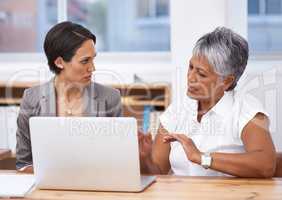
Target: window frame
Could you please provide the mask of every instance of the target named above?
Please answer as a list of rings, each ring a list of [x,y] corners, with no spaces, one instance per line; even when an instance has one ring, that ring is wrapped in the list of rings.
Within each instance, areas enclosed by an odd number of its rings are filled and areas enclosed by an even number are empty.
[[[259,13],[257,14],[249,14],[248,12],[247,19],[247,32],[249,29],[249,25],[250,23],[255,24],[262,24],[266,23],[281,24],[282,26],[282,4],[281,7],[281,13],[279,14],[266,14],[266,0],[259,0]],[[282,53],[282,49],[280,52],[258,52],[254,54],[251,54],[250,57],[251,60],[281,60]]]
[[[130,63],[134,65],[136,63],[146,63],[151,61],[155,63],[164,63],[168,64],[171,63],[171,50],[169,51],[148,51],[144,52],[140,51],[132,52],[117,52],[113,51],[109,52],[98,52],[99,56],[99,63],[105,64],[104,63],[108,64],[111,59],[111,65],[115,65],[115,64],[119,65],[125,63]],[[22,62],[30,62],[34,63],[41,62],[46,62],[46,59],[44,53],[37,52],[25,53],[27,52],[17,53],[10,53],[6,52],[4,53],[0,53],[0,63],[11,62],[15,63]],[[57,0],[57,23],[68,20],[67,7],[67,0]],[[166,25],[168,23],[163,23]]]
[[[251,14],[248,16],[255,16],[253,17],[259,16],[270,17],[277,16],[281,17],[282,15],[282,3],[281,6],[281,13],[279,14],[267,14],[266,11],[267,7],[266,0],[258,0],[259,6],[258,4],[259,8],[259,13],[257,14]]]
[[[143,18],[147,19],[151,19],[164,18],[167,16],[158,16],[157,13],[157,2],[158,4],[157,0],[148,0],[149,2],[149,6],[148,10],[149,16],[141,16],[139,12],[138,14],[138,18],[145,19]],[[143,0],[137,0],[138,2]],[[168,10],[168,15],[169,13],[169,8]]]

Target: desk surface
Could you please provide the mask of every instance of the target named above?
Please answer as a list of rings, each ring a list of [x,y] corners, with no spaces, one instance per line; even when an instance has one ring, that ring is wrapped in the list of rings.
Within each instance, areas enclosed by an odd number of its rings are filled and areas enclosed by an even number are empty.
[[[124,200],[134,199],[135,200],[149,200],[153,199],[164,200],[172,200],[177,199],[194,200],[209,199],[207,200],[220,199],[228,200],[232,199],[236,200],[243,199],[253,199],[270,200],[274,199],[281,200],[282,196],[282,178],[264,179],[252,179],[208,177],[190,177],[168,176],[158,176],[157,181],[143,192],[141,193],[129,193],[107,192],[70,191],[40,190],[36,190],[27,196],[27,199],[68,199],[81,200],[85,199],[106,200],[112,199],[117,200],[119,199]],[[4,173],[6,171],[0,171],[0,173]]]

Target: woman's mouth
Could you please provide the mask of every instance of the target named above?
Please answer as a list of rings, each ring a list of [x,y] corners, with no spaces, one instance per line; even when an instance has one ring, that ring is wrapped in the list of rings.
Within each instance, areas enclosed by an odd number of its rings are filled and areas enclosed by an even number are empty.
[[[198,90],[194,87],[188,86],[188,92],[193,93],[194,93]]]
[[[93,75],[89,75],[85,77],[85,79],[90,80],[91,80],[92,76]]]

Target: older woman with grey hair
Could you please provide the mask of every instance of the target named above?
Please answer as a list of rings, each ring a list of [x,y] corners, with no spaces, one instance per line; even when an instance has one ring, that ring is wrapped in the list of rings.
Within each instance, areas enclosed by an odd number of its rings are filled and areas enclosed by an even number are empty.
[[[268,117],[261,103],[256,99],[248,94],[241,94],[234,89],[246,67],[248,59],[248,44],[246,40],[231,30],[223,27],[220,27],[200,38],[197,42],[193,50],[193,55],[189,63],[189,67],[187,77],[187,84],[188,84],[187,95],[182,104],[174,104],[170,105],[160,118],[160,127],[153,143],[150,134],[145,135],[139,134],[140,159],[142,171],[146,173],[159,174],[166,174],[170,171],[177,175],[206,176],[219,176],[228,175],[242,177],[269,177],[273,176],[275,169],[275,149],[269,131],[269,122]]]

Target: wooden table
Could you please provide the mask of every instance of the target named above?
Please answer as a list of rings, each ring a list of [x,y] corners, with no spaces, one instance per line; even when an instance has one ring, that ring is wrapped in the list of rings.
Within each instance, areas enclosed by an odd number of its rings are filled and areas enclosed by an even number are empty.
[[[167,176],[158,176],[157,181],[143,192],[139,193],[103,192],[79,191],[67,191],[45,190],[35,190],[25,198],[28,199],[59,199],[68,200],[72,199],[77,200],[91,199],[100,200],[127,200],[131,199],[138,200],[182,200],[203,200],[201,199],[210,200],[221,200],[219,199],[230,200],[232,199],[237,200],[244,199],[249,200],[253,199],[268,200],[282,200],[282,178],[264,179],[251,179],[233,178],[211,177],[182,177],[169,175]]]
[[[141,193],[128,193],[106,192],[93,192],[71,191],[57,191],[37,190],[27,197],[33,199],[74,199],[81,200],[85,199],[106,200],[112,199],[117,200],[119,199],[124,200],[132,199],[137,200],[155,199],[164,200],[174,200],[178,199],[189,200],[195,200],[206,199],[204,200],[222,199],[226,200],[231,199],[237,200],[242,199],[262,199],[260,200],[282,199],[282,179],[269,179],[267,180],[259,179],[219,178],[201,177],[186,177],[164,176],[158,176],[157,181],[143,192]]]

